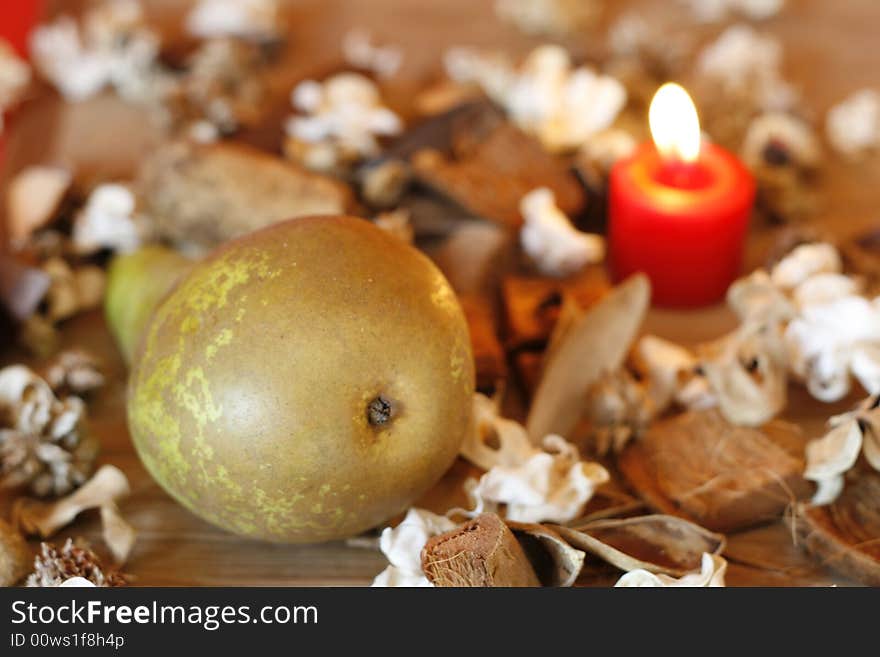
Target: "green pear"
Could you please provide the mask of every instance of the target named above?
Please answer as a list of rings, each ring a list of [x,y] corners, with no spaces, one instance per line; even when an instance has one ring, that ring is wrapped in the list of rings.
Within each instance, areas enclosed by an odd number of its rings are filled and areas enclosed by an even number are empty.
[[[176,251],[162,246],[146,246],[132,253],[116,256],[110,265],[105,298],[105,314],[108,326],[126,363],[130,365],[144,329],[160,301],[169,291],[177,280],[192,267],[193,262]]]

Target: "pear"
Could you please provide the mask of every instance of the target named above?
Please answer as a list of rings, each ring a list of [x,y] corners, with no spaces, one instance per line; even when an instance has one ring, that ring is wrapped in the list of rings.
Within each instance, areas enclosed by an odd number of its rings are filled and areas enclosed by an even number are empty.
[[[160,246],[147,246],[129,254],[116,256],[109,267],[105,299],[105,311],[108,327],[126,363],[130,364],[144,328],[158,304],[176,282],[192,265],[192,261],[174,250]]]
[[[146,468],[173,497],[205,520],[240,535],[278,542],[318,542],[356,535],[405,510],[435,483],[454,462],[470,423],[475,372],[467,324],[454,292],[439,270],[419,251],[361,219],[327,215],[283,222],[226,243],[197,265],[175,286],[150,319],[135,359],[129,383],[128,420],[133,441]]]

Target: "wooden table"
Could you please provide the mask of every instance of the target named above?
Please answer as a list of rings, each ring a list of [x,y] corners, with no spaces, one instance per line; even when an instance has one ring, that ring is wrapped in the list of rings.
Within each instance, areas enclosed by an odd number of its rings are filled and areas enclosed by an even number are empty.
[[[63,328],[64,345],[84,347],[103,359],[110,381],[89,406],[92,424],[103,445],[101,461],[116,464],[128,475],[134,493],[123,505],[124,514],[140,534],[127,568],[139,585],[365,585],[387,564],[379,552],[338,543],[315,546],[268,545],[241,539],[206,524],[179,506],[153,482],[136,457],[126,430],[124,412],[125,372],[98,312],[71,319]],[[497,45],[520,53],[540,42],[496,21],[489,0],[315,0],[290,3],[293,17],[289,65],[275,83],[284,94],[297,79],[338,65],[337,43],[348,26],[365,26],[380,40],[404,46],[406,57],[403,73],[387,89],[396,107],[406,114],[414,91],[435,76],[441,52],[451,44]],[[762,26],[783,40],[786,50],[786,67],[820,117],[830,105],[863,86],[880,87],[874,59],[880,6],[872,0],[831,3],[820,0],[789,0],[790,10]],[[139,112],[108,96],[62,110],[53,98],[38,99],[9,135],[9,157],[12,170],[40,160],[74,163],[80,176],[127,177],[136,165],[138,154],[155,143],[156,136],[145,128]],[[728,585],[772,585],[844,583],[800,553],[784,521],[730,537]],[[834,162],[820,182],[825,208],[814,223],[844,238],[876,225],[877,183],[880,166],[877,158],[858,165]],[[686,343],[717,337],[733,325],[732,317],[724,307],[689,313],[652,311],[645,330]],[[834,405],[821,405],[794,388],[787,418],[801,424],[810,438],[819,435],[828,416],[852,404],[856,397]],[[676,5],[659,2],[607,3],[606,23],[626,6],[637,5],[657,20],[671,25],[681,17]],[[143,0],[153,17],[174,36],[176,16],[184,3],[168,0]],[[100,545],[100,528],[96,514],[85,514],[60,536],[81,535]],[[755,227],[750,244],[748,265],[755,266],[774,237],[775,229]],[[457,486],[467,468],[460,463],[434,493],[434,500]],[[587,36],[569,41],[573,49],[588,53],[593,45]],[[614,582],[615,574],[608,572],[584,580],[585,584]],[[125,133],[128,147],[119,149],[117,135]],[[19,360],[20,354],[6,353],[3,362]],[[45,135],[48,124],[52,140],[35,139],[35,135]],[[718,28],[695,28],[701,36]],[[0,510],[10,502],[0,497]]]

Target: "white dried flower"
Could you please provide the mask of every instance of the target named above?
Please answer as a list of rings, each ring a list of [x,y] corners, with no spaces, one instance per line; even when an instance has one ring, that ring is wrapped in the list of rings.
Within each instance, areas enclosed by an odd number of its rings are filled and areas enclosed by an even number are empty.
[[[830,429],[823,438],[812,441],[807,445],[805,478],[816,481],[818,488],[811,503],[818,505],[830,504],[837,498],[844,488],[844,474],[854,466],[860,453],[863,453],[868,464],[876,470],[880,470],[880,397],[876,394],[861,403],[857,409],[852,412],[832,417],[829,421]]]
[[[278,30],[279,9],[277,0],[200,0],[186,17],[186,26],[189,33],[200,38],[212,38],[233,37],[263,39],[274,37]]]
[[[88,254],[103,249],[109,249],[119,252],[129,252],[140,246],[140,236],[133,217],[136,206],[135,196],[126,186],[117,184],[103,184],[95,188],[90,195],[85,206],[75,219],[72,240],[79,253]]]
[[[475,422],[462,447],[461,456],[487,471],[478,481],[471,479],[465,484],[475,508],[467,513],[475,516],[484,512],[497,510],[500,505],[505,505],[507,519],[523,522],[566,522],[576,517],[592,496],[596,488],[610,479],[608,473],[600,464],[581,461],[577,448],[557,435],[546,436],[541,450],[532,443],[525,428],[517,422],[502,417],[493,401],[479,393],[474,396]]]
[[[373,43],[368,32],[362,29],[352,29],[345,34],[342,41],[342,51],[347,63],[356,68],[372,72],[381,78],[389,78],[394,76],[399,70],[403,62],[403,52],[400,48],[388,45],[382,46]]]
[[[306,150],[300,158],[311,168],[324,170],[376,155],[380,150],[379,138],[399,134],[402,129],[402,122],[396,114],[382,104],[378,88],[371,80],[357,73],[340,73],[320,83],[312,80],[303,81],[292,91],[291,102],[300,114],[287,119],[286,130],[288,137]]]
[[[508,520],[523,522],[550,522],[565,523],[578,516],[597,488],[609,480],[609,473],[600,464],[581,461],[577,448],[559,436],[549,435],[543,441],[544,450],[536,450],[524,461],[515,465],[496,465],[483,475],[475,485],[471,479],[468,484],[468,492],[475,507],[470,513],[474,515],[497,510],[503,504]]]
[[[643,569],[633,570],[623,575],[614,586],[617,587],[724,587],[727,562],[719,556],[703,552],[700,572],[689,573],[678,579],[662,574],[655,574]]]
[[[848,156],[855,156],[877,147],[880,143],[880,93],[871,89],[864,89],[852,95],[831,109],[828,113],[826,121],[826,130],[828,141],[839,152]]]
[[[693,410],[709,408],[717,405],[717,400],[706,378],[696,374],[699,362],[695,355],[681,346],[653,335],[644,335],[635,346],[635,353],[646,385],[656,413],[661,413],[674,402],[685,408]]]
[[[843,267],[841,258],[836,248],[828,243],[811,243],[800,245],[795,248],[772,269],[770,276],[773,285],[784,291],[791,291],[804,283],[812,276],[824,273],[840,273]]]
[[[752,20],[763,20],[773,17],[781,11],[785,4],[785,0],[681,0],[690,7],[697,19],[703,22],[718,22],[724,20],[731,14],[740,14]]]
[[[59,588],[94,588],[97,586],[90,581],[82,577],[72,577],[67,579],[58,585]]]
[[[697,67],[700,74],[719,83],[726,92],[753,97],[759,107],[766,110],[785,110],[793,105],[798,94],[781,77],[782,50],[780,44],[771,37],[762,35],[747,25],[736,25],[729,28],[719,36],[717,40],[705,48],[698,58]]]
[[[89,10],[82,19],[82,27],[70,16],[62,15],[52,23],[39,26],[31,36],[31,50],[35,65],[45,78],[55,86],[68,101],[81,101],[89,98],[112,85],[123,98],[142,101],[149,94],[159,51],[159,37],[143,24],[140,4],[135,0],[112,0]]]
[[[603,238],[598,235],[583,233],[574,228],[566,215],[556,206],[553,192],[547,188],[540,188],[530,192],[520,200],[520,209],[524,222],[519,236],[524,251],[533,261],[542,273],[553,276],[565,276],[575,273],[587,265],[601,262],[605,255],[605,246]]]
[[[386,527],[382,532],[380,540],[380,549],[391,564],[374,579],[372,586],[377,587],[433,587],[431,583],[425,576],[421,566],[421,552],[428,540],[433,537],[451,530],[455,528],[456,524],[447,518],[422,509],[411,508],[402,522],[394,528]]]
[[[513,68],[503,58],[466,49],[453,49],[447,53],[445,61],[447,73],[458,82],[476,82],[489,96],[503,107],[512,121],[520,128],[538,138],[547,149],[555,152],[575,150],[597,133],[610,127],[626,103],[627,94],[620,82],[609,76],[599,74],[586,67],[573,68],[568,54],[563,48],[553,45],[544,45],[533,50],[518,69]]]

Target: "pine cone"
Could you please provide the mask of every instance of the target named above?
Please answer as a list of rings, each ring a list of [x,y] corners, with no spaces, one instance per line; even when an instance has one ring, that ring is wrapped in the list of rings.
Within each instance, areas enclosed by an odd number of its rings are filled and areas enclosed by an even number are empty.
[[[28,485],[33,494],[42,497],[64,495],[84,483],[92,471],[97,451],[97,442],[84,431],[84,403],[78,397],[69,397],[63,400],[57,400],[48,383],[24,366],[11,366],[0,371],[0,487],[9,488]]]
[[[105,380],[96,359],[86,351],[75,349],[65,351],[58,355],[44,371],[44,378],[56,395],[65,394],[84,395],[104,385]]]
[[[68,579],[75,577],[83,577],[99,587],[118,587],[127,585],[126,575],[115,571],[105,572],[100,560],[95,553],[86,547],[76,545],[72,539],[68,539],[60,551],[53,545],[45,542],[41,544],[41,550],[34,562],[34,571],[26,580],[26,587],[57,587]]]

